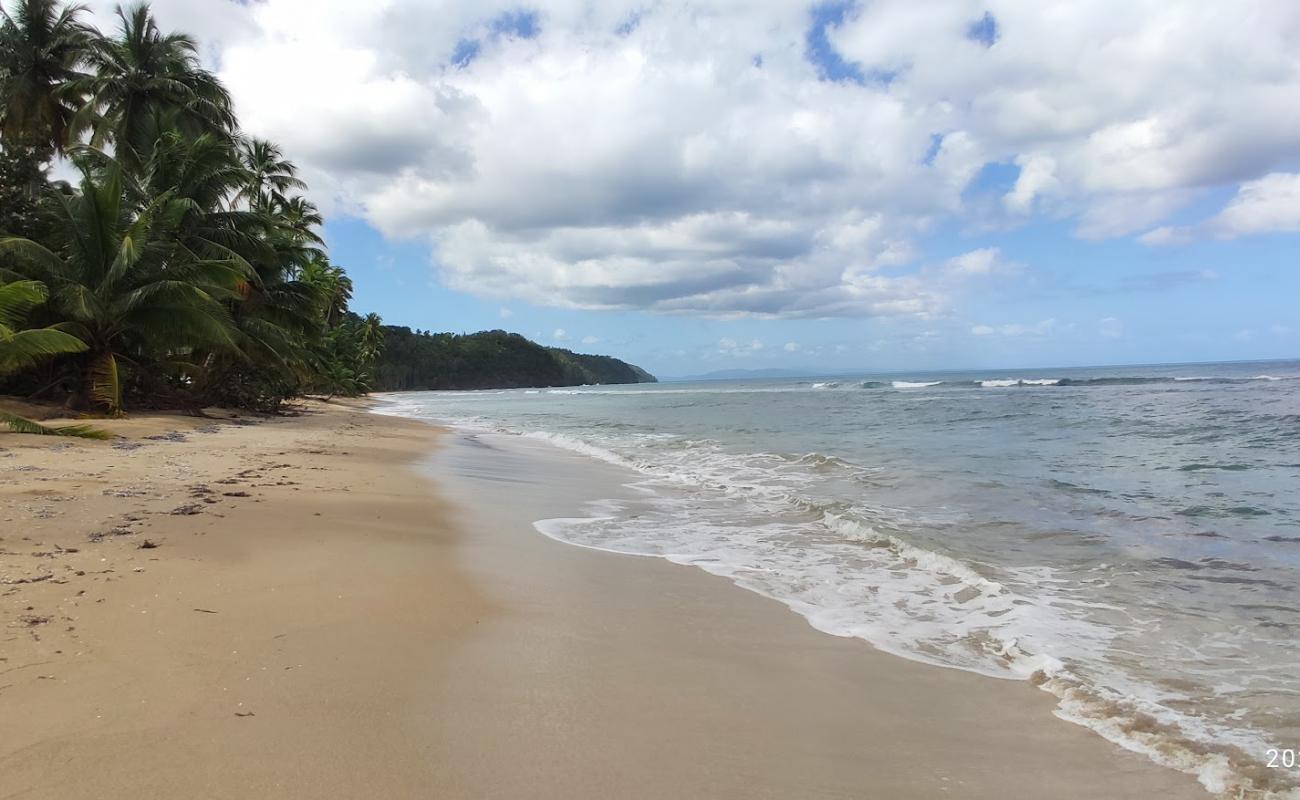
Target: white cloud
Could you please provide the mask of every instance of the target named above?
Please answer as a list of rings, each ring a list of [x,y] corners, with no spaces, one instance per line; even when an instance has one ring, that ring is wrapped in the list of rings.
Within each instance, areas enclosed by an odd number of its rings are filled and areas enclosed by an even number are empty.
[[[498,22],[521,7],[512,0],[263,0],[257,3],[154,0],[161,21],[199,34],[209,61],[228,82],[249,131],[279,140],[298,162],[325,211],[359,214],[386,234],[428,240],[445,284],[481,295],[578,308],[631,308],[726,317],[936,316],[964,289],[914,262],[924,236],[946,220],[982,223],[981,215],[1074,220],[1081,235],[1101,237],[1139,233],[1158,243],[1171,215],[1209,187],[1242,187],[1215,223],[1216,236],[1296,228],[1294,176],[1272,172],[1296,161],[1300,131],[1300,5],[1281,0],[1252,4],[1249,15],[1230,4],[1211,4],[1194,12],[1163,0],[1098,0],[1044,8],[1037,0],[956,0],[941,5],[889,0],[858,4],[828,35],[832,45],[868,78],[863,84],[825,81],[805,54],[810,15],[807,2],[738,3],[713,0],[648,5],[638,0],[549,0],[537,10],[535,38],[514,35]],[[991,163],[1016,171],[985,205],[971,200],[972,182]],[[991,48],[966,36],[970,25],[987,12],[995,19],[999,37]],[[477,41],[475,57],[453,65],[458,42]],[[100,19],[110,0],[95,0]]]
[[[1056,177],[1056,163],[1053,157],[1041,154],[1027,154],[1017,157],[1016,163],[1020,170],[1013,189],[1004,196],[1003,201],[1008,210],[1020,214],[1026,214],[1032,210],[1036,199],[1041,195],[1049,194],[1059,188],[1059,182]]]
[[[1201,236],[1212,236],[1222,239],[1230,239],[1260,233],[1300,231],[1300,173],[1270,173],[1260,178],[1242,183],[1234,196],[1217,215],[1197,225],[1176,227],[1160,226],[1139,237],[1140,242],[1150,245],[1165,245],[1186,244]]]
[[[1208,225],[1219,237],[1228,238],[1258,233],[1285,231],[1300,231],[1300,173],[1271,173],[1259,179],[1243,183],[1235,196],[1217,216],[1209,221]]]
[[[587,335],[581,340],[582,344],[587,345],[591,345],[599,343],[601,340],[600,338],[592,335]]]
[[[998,335],[1008,337],[1037,336],[1046,336],[1054,330],[1057,324],[1055,319],[1046,319],[1033,324],[1011,323],[995,326],[981,324],[971,327],[971,333],[976,336],[989,336]]]
[[[800,344],[796,342],[788,342],[783,346],[783,350],[788,353],[795,353],[799,352],[802,348]]]
[[[1191,227],[1162,226],[1151,230],[1138,237],[1139,241],[1149,246],[1158,246],[1184,244],[1193,240],[1195,235],[1194,231]]]
[[[1099,335],[1105,338],[1118,339],[1122,337],[1124,333],[1124,326],[1121,320],[1114,317],[1106,317],[1098,320],[1098,331]]]
[[[736,357],[746,357],[754,355],[764,350],[765,346],[763,342],[757,339],[752,340],[748,343],[740,342],[732,338],[727,337],[719,340],[718,347],[718,352],[724,355]]]
[[[941,272],[944,277],[955,278],[966,278],[1013,274],[1021,269],[1023,265],[1005,260],[1002,256],[999,248],[991,247],[970,251],[950,259],[942,265]]]
[[[514,312],[509,307],[503,306],[498,309],[498,314],[501,319],[507,319],[513,316]]]
[[[558,328],[554,330],[551,338],[556,341],[563,341],[568,338],[568,334],[566,330],[562,328]]]

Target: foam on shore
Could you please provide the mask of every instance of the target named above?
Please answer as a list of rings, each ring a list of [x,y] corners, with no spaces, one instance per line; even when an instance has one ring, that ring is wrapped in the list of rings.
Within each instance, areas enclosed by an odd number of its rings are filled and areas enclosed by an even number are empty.
[[[863,639],[883,651],[917,661],[1007,680],[1027,680],[1058,698],[1057,715],[1161,764],[1194,775],[1210,792],[1227,797],[1285,799],[1300,798],[1300,790],[1284,771],[1262,769],[1257,755],[1273,744],[1251,729],[1230,727],[1187,710],[1189,698],[1108,668],[1104,655],[1116,640],[1117,630],[1081,614],[1089,602],[1072,592],[1065,577],[1048,567],[1013,567],[964,560],[909,539],[910,511],[819,501],[808,491],[825,479],[857,480],[870,470],[835,457],[811,452],[797,457],[768,453],[735,454],[709,441],[683,439],[666,434],[623,434],[598,441],[563,433],[518,429],[488,420],[460,420],[480,430],[519,435],[635,472],[640,500],[595,502],[584,516],[536,521],[535,528],[546,536],[573,545],[623,554],[655,557],[697,567],[787,606],[826,634]],[[1053,385],[1033,378],[1028,385]]]

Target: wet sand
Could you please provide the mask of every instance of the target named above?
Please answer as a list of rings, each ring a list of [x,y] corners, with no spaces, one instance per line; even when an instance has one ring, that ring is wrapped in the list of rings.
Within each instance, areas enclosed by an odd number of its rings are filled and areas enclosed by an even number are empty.
[[[1207,797],[1191,777],[1159,768],[1051,715],[1052,699],[1031,687],[908,662],[817,631],[781,606],[693,568],[572,547],[547,539],[530,526],[538,518],[579,514],[584,501],[624,493],[617,470],[533,442],[450,433],[340,405],[310,404],[302,417],[268,420],[147,417],[105,424],[126,437],[112,444],[0,436],[0,798],[812,798],[1150,798]]]
[[[657,559],[607,553],[557,542],[532,530],[532,520],[577,515],[583,500],[626,496],[618,469],[518,437],[453,433],[426,467],[455,503],[455,526],[474,533],[460,538],[460,560],[500,612],[483,621],[440,664],[432,731],[449,749],[437,797],[714,798],[1208,798],[1195,779],[1151,763],[1051,714],[1055,699],[1026,684],[920,664],[873,650],[866,642],[821,634],[783,606],[697,569]]]

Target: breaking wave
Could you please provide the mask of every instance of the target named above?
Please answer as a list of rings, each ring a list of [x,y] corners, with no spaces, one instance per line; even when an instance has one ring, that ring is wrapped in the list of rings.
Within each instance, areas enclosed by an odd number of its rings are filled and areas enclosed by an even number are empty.
[[[1076,378],[1067,377],[1053,378],[1011,378],[914,381],[897,380],[889,381],[866,380],[857,385],[864,389],[913,389],[938,387],[945,388],[1002,388],[1025,387],[1093,387],[1199,383],[1226,385],[1251,383],[1257,381],[1272,382],[1295,379],[1300,376],[1280,376],[1261,375],[1250,377],[1212,377],[1122,376],[1107,376]]]
[[[1194,775],[1209,792],[1222,797],[1297,800],[1300,790],[1277,771],[1262,768],[1257,757],[1269,744],[1251,730],[1231,729],[1177,710],[1170,693],[1120,674],[1096,674],[1094,656],[1113,646],[1116,632],[1075,612],[1090,604],[1061,587],[1069,581],[1048,567],[1009,568],[965,561],[906,540],[907,519],[898,512],[811,500],[801,492],[828,469],[847,474],[862,468],[840,458],[813,453],[798,457],[729,454],[708,442],[693,442],[675,451],[637,446],[618,452],[569,435],[534,431],[521,435],[637,472],[642,477],[632,484],[649,499],[594,502],[590,516],[536,521],[540,533],[568,544],[623,554],[654,557],[697,567],[787,606],[820,632],[866,640],[881,651],[933,665],[961,669],[996,678],[1027,681],[1057,698],[1056,715],[1160,764]]]

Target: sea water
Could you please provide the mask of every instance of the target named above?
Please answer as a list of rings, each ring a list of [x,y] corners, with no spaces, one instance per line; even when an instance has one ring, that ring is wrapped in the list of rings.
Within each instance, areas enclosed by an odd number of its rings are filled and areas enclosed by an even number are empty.
[[[637,497],[594,504],[583,517],[537,521],[537,530],[562,542],[693,565],[783,603],[826,633],[861,638],[884,651],[931,664],[1033,683],[1058,698],[1057,714],[1160,763],[1194,773],[1210,791],[1234,797],[1300,797],[1300,771],[1282,762],[1300,746],[1300,361],[1177,366],[856,375],[801,380],[709,382],[488,392],[425,392],[388,395],[385,412],[540,439],[632,470]]]

